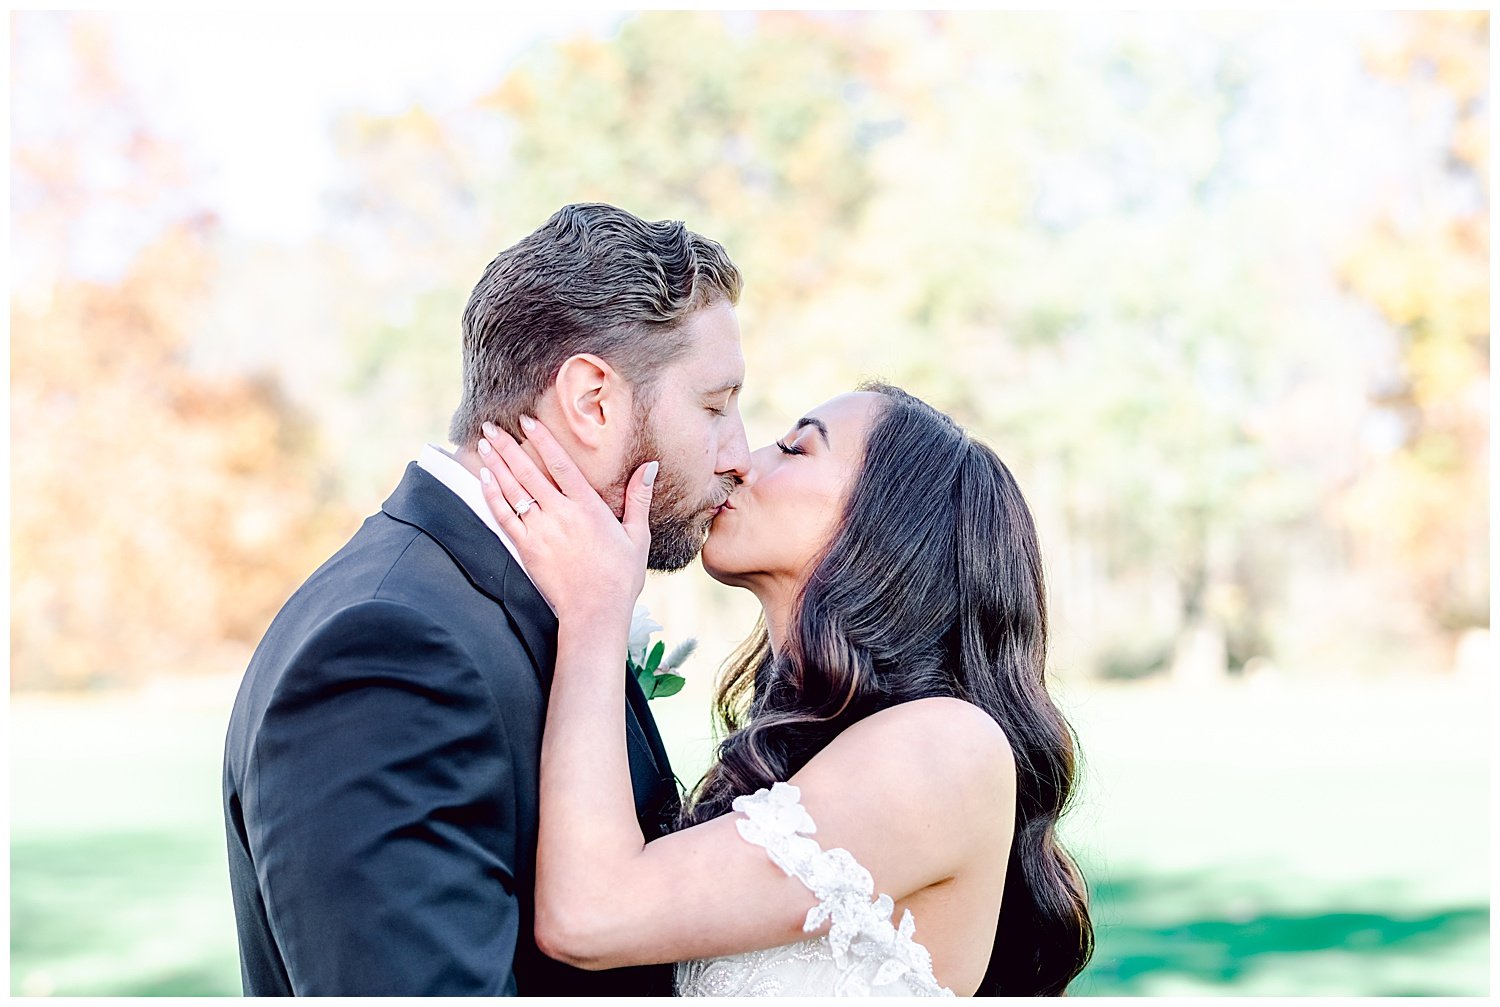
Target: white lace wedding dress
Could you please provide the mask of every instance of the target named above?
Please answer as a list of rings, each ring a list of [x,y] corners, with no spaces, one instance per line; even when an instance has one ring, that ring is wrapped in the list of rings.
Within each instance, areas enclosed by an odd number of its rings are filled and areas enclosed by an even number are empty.
[[[820,900],[806,917],[803,930],[812,931],[831,919],[829,933],[782,947],[676,964],[676,989],[679,996],[843,995],[848,996],[953,996],[951,990],[939,986],[933,974],[929,952],[912,938],[916,926],[908,909],[897,926],[892,925],[893,900],[884,893],[873,899],[874,879],[844,848],[824,850],[810,837],[816,826],[800,802],[799,788],[779,781],[772,788],[734,799],[732,809],[746,816],[736,822],[742,838],[765,849],[773,863],[808,887]]]

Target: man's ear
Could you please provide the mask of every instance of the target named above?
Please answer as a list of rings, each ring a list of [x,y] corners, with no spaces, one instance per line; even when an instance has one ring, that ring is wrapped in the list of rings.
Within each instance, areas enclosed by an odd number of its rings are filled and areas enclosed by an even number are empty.
[[[592,448],[601,448],[616,431],[611,428],[611,423],[617,425],[629,408],[629,393],[623,378],[605,361],[596,355],[584,353],[569,357],[560,368],[554,383],[558,407],[564,423],[580,444]]]

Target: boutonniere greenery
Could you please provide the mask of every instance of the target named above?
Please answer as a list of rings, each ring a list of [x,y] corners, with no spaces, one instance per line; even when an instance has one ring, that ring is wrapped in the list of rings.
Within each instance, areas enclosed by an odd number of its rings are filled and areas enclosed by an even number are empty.
[[[677,647],[667,656],[663,640],[651,645],[651,635],[664,627],[652,620],[645,606],[637,605],[632,618],[627,656],[627,670],[633,674],[648,700],[672,696],[681,690],[686,680],[675,672],[696,648],[696,640],[690,639]]]

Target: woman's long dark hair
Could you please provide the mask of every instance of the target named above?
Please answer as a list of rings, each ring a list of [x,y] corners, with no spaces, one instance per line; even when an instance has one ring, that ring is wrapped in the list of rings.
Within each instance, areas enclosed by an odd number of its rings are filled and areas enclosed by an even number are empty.
[[[1047,618],[1041,557],[1031,514],[1009,470],[989,448],[972,439],[949,418],[895,386],[865,384],[888,399],[871,428],[861,470],[847,500],[840,525],[797,596],[783,653],[773,655],[763,621],[728,663],[715,705],[723,736],[716,759],[682,814],[683,827],[729,813],[733,798],[790,778],[846,727],[875,712],[915,698],[957,696],[986,710],[1005,731],[1016,757],[1018,792],[1015,823],[994,947],[978,995],[1061,995],[1093,954],[1093,932],[1083,875],[1057,842],[1054,830],[1074,788],[1075,760],[1072,732],[1045,689]]]

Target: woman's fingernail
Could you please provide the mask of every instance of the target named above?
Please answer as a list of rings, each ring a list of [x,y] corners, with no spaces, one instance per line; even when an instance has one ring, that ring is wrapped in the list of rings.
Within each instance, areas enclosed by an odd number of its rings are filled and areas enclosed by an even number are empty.
[[[496,437],[498,432],[496,427],[490,422],[486,421],[482,423],[482,430],[486,437]]]
[[[658,473],[659,465],[659,461],[652,461],[647,464],[643,479],[643,484],[648,488],[653,486]]]
[[[481,454],[489,454],[493,451],[487,440],[482,439],[478,443],[478,449]]]
[[[493,482],[493,476],[488,468],[482,467],[480,475],[483,482],[489,484]]]
[[[524,414],[520,416],[520,424],[524,430],[529,432],[535,428],[535,420]]]

